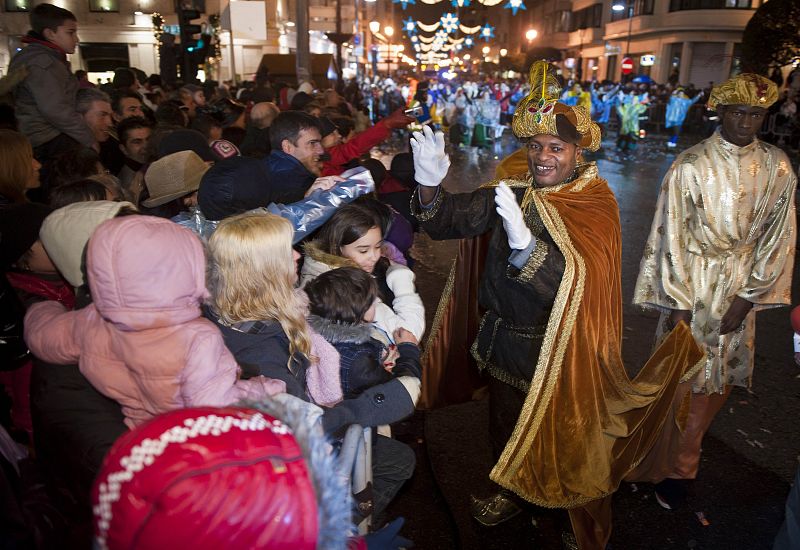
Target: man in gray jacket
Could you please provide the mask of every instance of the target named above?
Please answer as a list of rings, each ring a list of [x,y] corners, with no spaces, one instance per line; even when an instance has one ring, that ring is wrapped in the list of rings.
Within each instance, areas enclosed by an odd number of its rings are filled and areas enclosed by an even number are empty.
[[[20,130],[31,141],[36,158],[44,164],[57,154],[80,145],[97,148],[96,139],[75,106],[78,82],[71,71],[66,55],[73,53],[78,43],[77,20],[71,12],[50,4],[40,4],[35,7],[30,15],[31,30],[21,41],[28,45],[13,57],[9,69],[9,74],[17,71],[25,77],[14,90],[15,110]]]

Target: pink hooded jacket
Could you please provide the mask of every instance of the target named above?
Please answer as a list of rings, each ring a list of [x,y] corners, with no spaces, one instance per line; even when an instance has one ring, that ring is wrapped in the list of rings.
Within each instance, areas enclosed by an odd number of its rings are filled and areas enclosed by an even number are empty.
[[[238,380],[239,368],[215,325],[201,316],[200,304],[206,296],[204,251],[200,240],[192,233],[168,220],[146,216],[131,216],[109,220],[99,226],[90,239],[87,249],[87,269],[93,304],[81,310],[68,312],[57,302],[49,301],[33,305],[25,316],[25,339],[31,351],[42,360],[63,364],[78,363],[81,371],[100,392],[120,403],[128,426],[133,427],[162,412],[185,407],[229,405],[243,398],[256,399],[286,391],[284,382],[259,376],[248,380]]]

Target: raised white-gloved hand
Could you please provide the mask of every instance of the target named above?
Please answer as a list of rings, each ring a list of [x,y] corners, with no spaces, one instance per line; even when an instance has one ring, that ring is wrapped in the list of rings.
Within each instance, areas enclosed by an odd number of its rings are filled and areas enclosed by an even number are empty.
[[[504,183],[500,183],[496,189],[496,193],[495,202],[497,206],[496,211],[502,218],[504,228],[507,234],[508,242],[511,249],[516,250],[522,250],[528,247],[531,242],[532,236],[531,232],[525,223],[522,211],[516,200],[514,192]]]
[[[420,184],[427,187],[437,187],[447,174],[451,162],[445,151],[444,133],[440,132],[434,133],[429,126],[425,125],[422,132],[414,132],[410,142],[413,154],[415,174],[415,180]]]

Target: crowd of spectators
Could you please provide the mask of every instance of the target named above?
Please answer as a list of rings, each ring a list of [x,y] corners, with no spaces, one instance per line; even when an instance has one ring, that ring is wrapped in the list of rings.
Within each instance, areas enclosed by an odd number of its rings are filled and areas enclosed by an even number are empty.
[[[90,489],[112,444],[122,435],[171,410],[268,401],[308,412],[309,422],[335,443],[352,424],[375,429],[368,509],[355,509],[379,525],[389,502],[415,469],[414,451],[391,437],[390,425],[412,414],[420,392],[419,341],[425,330],[425,313],[407,257],[414,229],[407,205],[414,183],[413,164],[399,156],[396,175],[369,156],[370,150],[416,120],[404,114],[402,104],[374,122],[334,90],[283,91],[263,82],[235,91],[211,82],[170,87],[134,68],[117,68],[112,82],[97,86],[70,71],[66,57],[77,45],[77,21],[69,11],[44,3],[33,9],[27,45],[12,61],[0,136],[0,244],[4,339],[2,368],[4,441],[31,449],[30,467],[43,476],[50,507],[28,512],[9,501],[10,534],[22,543],[89,544],[86,520],[92,516]],[[51,523],[32,525],[32,516]]]

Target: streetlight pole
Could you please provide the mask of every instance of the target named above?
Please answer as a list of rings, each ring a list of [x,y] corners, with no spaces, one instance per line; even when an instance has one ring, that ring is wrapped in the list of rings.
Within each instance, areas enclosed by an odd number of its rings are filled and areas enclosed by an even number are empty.
[[[309,4],[308,0],[296,0],[296,23],[295,27],[296,33],[296,76],[298,85],[311,80],[310,44],[309,43]]]
[[[632,21],[634,13],[633,12],[633,0],[627,0],[629,5],[628,10],[629,20],[627,37],[626,48],[626,54],[625,52],[626,58],[629,54],[629,51],[631,35],[632,27]]]
[[[625,55],[623,59],[627,58],[629,56],[632,27],[632,21],[634,13],[633,4],[633,0],[626,0],[624,5],[621,0],[616,0],[611,9],[616,12],[627,10],[628,20],[629,20],[628,27]]]

